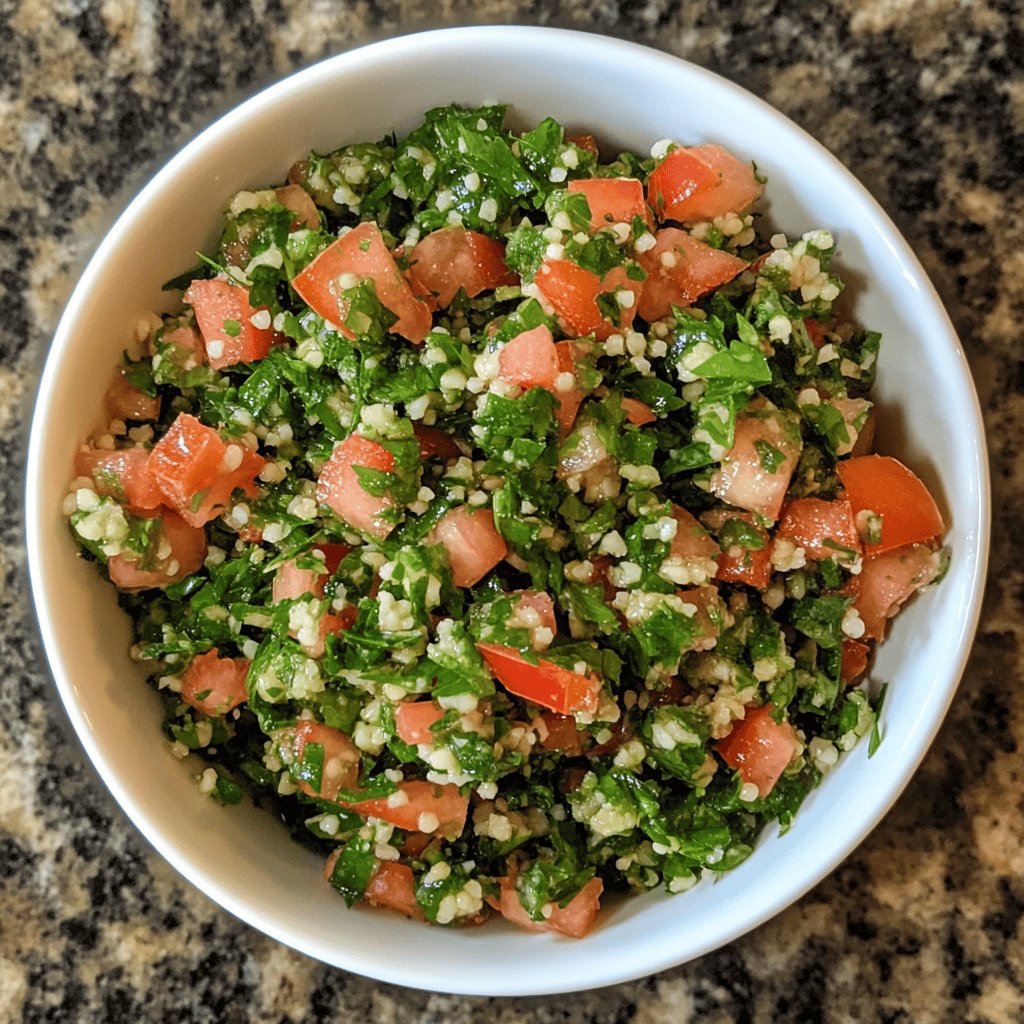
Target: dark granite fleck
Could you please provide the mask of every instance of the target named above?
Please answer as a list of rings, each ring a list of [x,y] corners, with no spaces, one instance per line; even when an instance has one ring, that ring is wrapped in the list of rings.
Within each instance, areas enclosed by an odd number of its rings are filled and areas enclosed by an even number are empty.
[[[1024,294],[1024,13],[1019,0],[838,0],[834,3],[637,0],[447,0],[442,6],[415,0],[197,2],[193,0],[0,0],[0,298],[0,476],[5,514],[0,519],[0,1003],[0,1021],[309,1024],[338,1020],[412,1024],[715,1024],[1009,1022],[1024,1020],[1024,869],[1022,625],[1024,574],[1018,542],[1024,527],[1024,366],[1020,354]],[[383,985],[323,967],[268,940],[214,907],[153,855],[90,770],[57,705],[29,615],[21,535],[20,482],[29,400],[59,311],[92,248],[132,192],[184,141],[224,109],[289,71],[371,38],[446,24],[471,22],[553,24],[607,33],[655,45],[722,73],[778,106],[836,153],[888,209],[927,267],[960,333],[978,385],[989,433],[996,514],[991,577],[982,629],[957,699],[936,744],[902,799],[859,850],[809,895],[759,930],[691,965],[598,993],[506,1001],[431,995]]]

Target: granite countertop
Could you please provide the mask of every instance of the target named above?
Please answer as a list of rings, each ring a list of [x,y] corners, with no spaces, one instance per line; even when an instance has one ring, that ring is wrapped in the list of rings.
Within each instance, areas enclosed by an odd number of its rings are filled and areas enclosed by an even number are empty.
[[[0,241],[0,476],[4,509],[0,575],[0,1021],[47,1021],[430,1022],[706,1022],[1007,1022],[1024,1020],[1024,834],[1020,745],[1024,739],[1021,560],[1014,544],[1022,526],[1024,367],[1019,347],[1024,319],[1024,13],[1016,0],[840,0],[834,3],[754,3],[578,0],[568,2],[365,0],[344,4],[266,0],[237,4],[116,0],[8,0],[0,5]],[[500,1001],[423,994],[369,981],[310,961],[237,922],[190,887],[150,850],[89,768],[54,693],[28,609],[20,503],[26,424],[36,377],[63,303],[97,240],[130,195],[183,140],[232,103],[299,66],[362,41],[412,29],[475,21],[563,24],[649,43],[721,72],[781,108],[838,155],[886,207],[921,257],[960,332],[978,387],[989,430],[996,515],[991,577],[981,631],[953,709],[921,770],[887,819],[833,875],[775,920],[711,956],[649,979],[570,997]]]

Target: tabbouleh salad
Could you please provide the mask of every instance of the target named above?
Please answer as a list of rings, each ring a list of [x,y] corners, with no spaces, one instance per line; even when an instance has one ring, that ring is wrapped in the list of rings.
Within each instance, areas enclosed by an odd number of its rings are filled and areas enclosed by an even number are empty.
[[[518,925],[580,937],[593,926],[602,893],[663,888],[675,894],[746,859],[767,822],[787,826],[808,792],[862,736],[877,744],[879,699],[856,685],[897,607],[943,573],[942,519],[924,484],[897,460],[871,453],[876,418],[870,398],[881,337],[841,313],[829,231],[761,239],[753,207],[764,189],[756,169],[715,144],[655,143],[647,157],[625,152],[604,163],[592,135],[571,135],[550,118],[524,134],[506,129],[504,107],[431,109],[413,133],[303,158],[280,187],[235,195],[217,248],[166,288],[182,291],[183,312],[141,324],[142,358],[125,358],[106,397],[110,423],[79,451],[65,510],[80,547],[115,584],[136,628],[132,656],[145,663],[164,703],[172,752],[205,758],[198,788],[227,805],[248,791],[326,858],[325,877],[344,896],[439,924],[477,924],[494,910]]]

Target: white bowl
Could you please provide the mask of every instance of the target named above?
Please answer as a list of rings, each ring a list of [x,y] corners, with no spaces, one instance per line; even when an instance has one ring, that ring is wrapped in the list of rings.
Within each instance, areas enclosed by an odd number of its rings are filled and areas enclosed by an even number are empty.
[[[621,41],[566,31],[501,26],[444,30],[385,41],[326,60],[271,87],[216,122],[166,165],[130,204],[97,251],[67,305],[45,367],[32,428],[26,492],[29,561],[40,628],[58,689],[84,747],[121,806],[157,850],[205,894],[252,926],[321,961],[389,982],[436,991],[495,995],[538,994],[592,988],[643,976],[709,952],[770,918],[833,870],[878,822],[899,795],[933,739],[953,696],[976,627],[988,545],[989,497],[983,429],[969,371],[955,333],[921,266],[892,223],[855,179],[824,149],[780,114],[740,88],[679,59]],[[435,929],[384,913],[346,907],[321,880],[321,859],[293,843],[274,819],[251,807],[223,808],[200,793],[187,768],[172,759],[161,739],[158,701],[127,656],[129,625],[110,588],[77,554],[60,510],[76,446],[97,420],[106,380],[141,315],[168,302],[160,287],[218,237],[222,208],[234,191],[279,180],[303,153],[411,129],[427,108],[449,103],[509,102],[513,119],[528,125],[550,114],[574,129],[592,129],[607,145],[643,151],[660,138],[720,142],[768,175],[772,222],[791,233],[827,226],[837,235],[841,267],[857,285],[856,313],[885,336],[877,395],[883,409],[880,448],[907,460],[930,484],[950,525],[951,569],[943,584],[910,603],[879,652],[873,676],[891,683],[883,715],[884,742],[870,761],[862,742],[809,797],[788,834],[765,834],[754,855],[733,872],[677,897],[652,894],[612,906],[587,940],[575,941],[517,931],[497,920],[480,929]]]

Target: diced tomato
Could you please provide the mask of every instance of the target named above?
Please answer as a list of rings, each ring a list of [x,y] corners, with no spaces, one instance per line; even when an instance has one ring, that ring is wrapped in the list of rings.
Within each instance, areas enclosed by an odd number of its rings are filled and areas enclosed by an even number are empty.
[[[595,676],[576,673],[543,659],[532,665],[515,648],[489,643],[478,643],[477,647],[491,671],[508,691],[524,699],[564,715],[580,712],[592,712],[597,709],[600,692],[600,681]]]
[[[158,419],[160,411],[160,400],[158,396],[150,396],[130,382],[126,377],[123,370],[119,370],[115,375],[105,395],[105,402],[107,410],[112,417],[124,420],[144,421]]]
[[[354,467],[362,467],[383,472],[391,472],[394,468],[394,456],[381,444],[357,434],[350,434],[335,449],[320,473],[317,484],[317,498],[321,504],[326,505],[353,528],[380,538],[387,536],[393,526],[384,513],[395,505],[394,499],[387,493],[377,496],[371,494],[362,487]]]
[[[657,421],[657,417],[650,407],[638,400],[626,397],[620,401],[629,423],[634,425],[643,426]]]
[[[733,446],[722,459],[721,468],[712,475],[710,482],[711,492],[724,501],[743,509],[760,514],[770,520],[777,519],[802,447],[799,428],[794,422],[794,414],[779,410],[769,404],[755,408],[752,403],[747,412],[737,416]]]
[[[295,728],[292,743],[293,754],[296,762],[301,762],[307,744],[318,744],[322,747],[323,755],[319,788],[315,789],[308,781],[298,781],[298,788],[307,795],[335,802],[340,790],[352,790],[357,787],[361,760],[361,753],[348,736],[340,730],[317,722],[306,720],[298,723]]]
[[[203,565],[207,551],[205,531],[200,527],[194,527],[172,512],[165,511],[159,516],[160,528],[151,539],[152,557],[145,561],[123,554],[114,555],[109,559],[108,568],[111,581],[121,590],[134,590],[163,588],[197,571]],[[165,540],[171,551],[164,557],[156,556]]]
[[[439,428],[417,424],[413,424],[413,431],[419,444],[421,459],[427,459],[435,456],[446,462],[453,459],[457,459],[462,453],[452,437],[443,430]]]
[[[865,398],[833,397],[827,400],[843,418],[847,436],[845,441],[839,441],[836,447],[836,454],[841,457],[853,454],[860,439],[861,432],[866,429],[869,433],[866,449],[863,442],[856,454],[867,454],[870,450],[875,424],[873,415],[875,406]]]
[[[313,569],[299,568],[295,559],[289,559],[277,568],[272,585],[272,599],[274,603],[308,596],[323,597],[327,577],[326,572]]]
[[[405,830],[438,834],[450,839],[458,838],[465,826],[468,809],[468,797],[460,795],[458,786],[451,784],[440,785],[425,781],[412,780],[398,783],[397,791],[405,796],[396,800],[396,795],[350,803],[344,805],[360,814],[379,818]],[[430,819],[424,820],[426,815],[436,819],[436,826]]]
[[[333,575],[337,570],[343,560],[350,554],[353,549],[349,545],[334,543],[320,543],[313,546],[318,550],[323,553],[325,566],[328,574]]]
[[[599,156],[599,149],[594,135],[587,133],[566,134],[565,141],[574,145],[580,149],[590,153],[595,157]]]
[[[768,795],[792,760],[797,748],[797,742],[792,726],[787,723],[776,723],[772,717],[770,705],[757,708],[747,708],[745,717],[734,724],[732,731],[714,746],[727,765],[738,772],[742,781],[756,786],[762,799]]]
[[[714,219],[725,214],[742,212],[760,196],[763,187],[755,175],[751,164],[742,162],[717,144],[706,144],[698,146],[680,148],[670,152],[649,176],[647,198],[658,219],[686,222]]]
[[[291,184],[275,189],[276,199],[280,204],[294,213],[295,217],[290,226],[293,231],[303,227],[315,230],[320,227],[320,218],[318,210],[310,194],[298,184]]]
[[[431,327],[432,319],[430,307],[416,296],[398,268],[384,241],[378,226],[372,222],[364,222],[335,241],[292,280],[292,287],[313,311],[338,326],[346,337],[353,338],[354,334],[344,323],[348,313],[341,295],[345,288],[339,286],[339,279],[346,275],[373,280],[378,301],[398,318],[389,330],[415,343],[422,342]]]
[[[861,572],[855,579],[854,587],[856,594],[853,607],[858,613],[865,626],[864,639],[883,640],[887,621],[917,589],[933,581],[938,574],[940,566],[939,554],[931,546],[915,543],[865,557]]]
[[[98,493],[114,497],[123,503],[129,512],[136,515],[150,514],[162,504],[164,497],[149,468],[149,452],[141,448],[133,448],[111,451],[90,448],[81,450],[75,454],[75,475],[92,477]]]
[[[425,916],[415,897],[415,881],[410,867],[397,861],[381,861],[377,865],[367,884],[364,896],[365,901],[374,906],[394,910],[407,916],[419,920],[425,920]]]
[[[221,657],[216,648],[193,657],[181,679],[181,697],[184,702],[209,716],[222,716],[248,700],[246,681],[250,663],[249,659]]]
[[[853,683],[863,675],[867,668],[870,655],[870,646],[857,640],[844,637],[841,653],[841,666],[840,677],[847,684]]]
[[[690,512],[680,506],[672,504],[671,516],[677,522],[677,530],[671,542],[669,556],[685,559],[700,558],[717,558],[720,552],[720,547],[707,530]]]
[[[511,594],[515,602],[513,617],[524,618],[523,612],[531,613],[532,617],[536,619],[536,625],[550,630],[553,634],[557,634],[557,624],[555,616],[554,602],[548,593],[534,590],[523,590]]]
[[[186,322],[163,334],[160,340],[162,345],[170,346],[170,351],[163,354],[160,358],[167,359],[175,366],[185,371],[191,370],[207,363],[206,350],[201,337],[194,327]]]
[[[613,333],[628,330],[632,324],[636,310],[636,298],[642,283],[630,280],[623,266],[612,267],[602,278],[569,260],[546,260],[541,265],[534,281],[542,296],[565,324],[570,334],[580,337],[594,333],[598,340],[604,340]],[[598,306],[597,298],[605,293],[617,309],[619,323],[615,323],[606,317]],[[619,306],[616,296],[621,292],[628,292],[634,297],[629,305]]]
[[[646,221],[650,218],[645,200],[642,183],[634,178],[592,178],[571,180],[568,185],[569,194],[582,193],[586,198],[591,213],[590,226],[593,231],[618,223],[630,225],[636,216]]]
[[[454,585],[462,587],[472,587],[498,564],[508,553],[507,544],[495,528],[492,510],[485,508],[474,508],[465,504],[452,509],[441,518],[428,536],[428,544],[442,544],[446,548]]]
[[[553,931],[571,938],[582,938],[592,930],[599,908],[599,903],[604,883],[596,877],[589,880],[564,908],[556,904],[550,916],[541,921],[534,921],[523,906],[512,880],[503,879],[497,909],[511,923],[527,930],[536,931]]]
[[[870,510],[881,517],[881,541],[877,544],[865,543],[865,554],[877,554],[910,544],[930,541],[940,536],[945,529],[942,517],[932,496],[922,481],[910,470],[896,459],[878,454],[839,460],[836,469],[856,517],[863,510]]]
[[[694,619],[700,630],[691,643],[690,650],[707,650],[713,647],[725,624],[726,607],[714,585],[677,590],[677,596],[685,603],[696,607]]]
[[[611,736],[605,742],[594,744],[586,748],[585,755],[590,759],[613,755],[623,744],[633,737],[633,733],[630,727],[620,718],[617,722],[610,724],[609,729]]]
[[[396,729],[399,739],[408,744],[432,743],[434,738],[431,727],[443,717],[445,712],[430,699],[418,701],[403,701],[396,706],[394,713]]]
[[[647,191],[647,201],[658,220],[686,220],[687,205],[698,205],[702,197],[708,196],[719,183],[718,177],[707,163],[692,152],[690,148],[680,147],[669,153],[649,175]]]
[[[352,549],[346,545],[326,543],[315,545],[313,550],[322,552],[324,556],[323,570],[299,568],[296,559],[289,559],[277,568],[272,585],[272,601],[275,603],[307,596],[323,597],[327,580],[337,569],[341,562]]]
[[[440,840],[431,834],[419,832],[407,832],[399,848],[402,854],[413,859],[420,859],[430,846],[440,847]]]
[[[713,248],[679,228],[661,228],[657,233],[655,245],[646,252],[638,254],[637,259],[649,276],[641,283],[637,283],[638,295],[637,314],[649,323],[670,315],[672,306],[686,307],[705,294],[735,278],[747,265],[744,261],[729,253]]]
[[[702,520],[715,530],[720,530],[730,519],[739,519],[751,525],[762,542],[761,548],[744,548],[737,546],[722,550],[717,559],[717,571],[714,577],[723,582],[742,583],[763,591],[770,585],[772,570],[771,558],[772,542],[768,532],[754,523],[752,514],[733,512],[723,509],[714,509],[702,515]]]
[[[253,326],[252,319],[258,312],[267,312],[264,306],[255,310],[249,303],[248,289],[221,278],[194,280],[184,293],[183,300],[193,307],[210,366],[219,369],[239,363],[251,363],[266,357],[273,343],[274,333],[270,326],[260,327]]]
[[[772,571],[770,540],[766,540],[765,547],[755,550],[747,550],[737,556],[724,551],[718,559],[715,578],[723,582],[743,583],[762,591],[767,589],[770,584]]]
[[[588,419],[583,422],[562,447],[558,467],[558,476],[563,479],[574,475],[587,473],[606,462],[612,462],[611,457],[593,422]]]
[[[459,227],[446,227],[428,234],[415,245],[409,254],[411,270],[416,279],[433,294],[439,307],[447,309],[461,287],[470,298],[501,286],[518,284],[519,278],[505,263],[505,247],[503,243],[480,233]]]
[[[302,648],[308,657],[315,659],[322,657],[325,650],[327,638],[351,628],[358,616],[358,609],[354,604],[344,608],[339,612],[327,612],[320,616],[318,634],[317,638],[313,644],[303,644]],[[290,635],[296,635],[290,631]]]
[[[575,720],[572,716],[549,711],[545,711],[539,717],[542,727],[538,731],[540,735],[540,744],[544,749],[561,751],[571,756],[579,754],[582,748],[581,743],[586,733],[577,727]]]
[[[559,372],[559,357],[550,329],[543,324],[513,337],[499,352],[499,378],[506,383],[526,388],[538,387],[553,391]]]
[[[826,342],[824,329],[820,321],[813,318],[805,318],[803,322],[804,327],[813,346],[817,349],[821,349]]]
[[[556,388],[553,393],[558,403],[554,413],[555,419],[559,426],[560,437],[568,436],[573,427],[580,407],[586,396],[577,383],[569,391],[561,391]],[[578,343],[568,340],[555,343],[559,374],[571,372],[576,380],[575,374]]]
[[[785,504],[775,533],[776,538],[789,540],[805,550],[806,557],[817,560],[839,557],[851,561],[862,552],[861,543],[854,525],[852,510],[849,502],[842,498],[830,501],[814,498],[798,498]]]
[[[254,451],[238,443],[225,444],[216,430],[203,424],[191,414],[181,413],[149,454],[149,469],[169,504],[191,525],[201,526],[221,514],[236,489],[241,489],[249,498],[260,494],[255,482],[266,461]]]
[[[873,452],[875,438],[877,427],[877,412],[876,407],[872,405],[858,432],[850,453],[854,458],[868,455]]]

